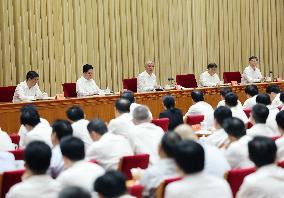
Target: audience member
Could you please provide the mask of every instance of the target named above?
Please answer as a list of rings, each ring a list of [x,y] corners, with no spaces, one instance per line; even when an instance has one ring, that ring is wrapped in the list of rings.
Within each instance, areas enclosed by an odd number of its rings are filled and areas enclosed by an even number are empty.
[[[232,91],[231,87],[224,87],[220,89],[221,101],[218,102],[217,107],[224,106],[226,106],[225,101],[225,95],[228,93],[232,92]],[[238,100],[238,107],[242,108],[240,107],[242,107],[242,103]]]
[[[15,149],[15,145],[13,144],[11,139],[9,135],[5,132],[1,130],[1,127],[0,129],[0,151],[6,151],[13,150]]]
[[[276,117],[276,121],[278,126],[279,132],[281,133],[281,137],[276,140],[277,150],[277,160],[279,161],[283,161],[284,159],[284,135],[283,137],[284,131],[284,111],[280,111],[277,115]]]
[[[82,188],[75,186],[68,186],[70,187],[66,187],[62,189],[59,193],[58,198],[90,198],[92,197],[89,191],[86,190]]]
[[[266,92],[270,97],[271,102],[271,106],[277,108],[283,104],[281,100],[280,99],[280,92],[281,92],[278,86],[273,84],[269,85],[266,88]]]
[[[245,91],[247,99],[244,103],[243,106],[244,109],[248,108],[252,108],[256,103],[256,98],[258,94],[258,87],[256,85],[252,84],[245,86]]]
[[[220,80],[218,74],[216,73],[217,65],[216,63],[209,63],[207,67],[207,71],[203,72],[200,76],[200,85],[204,87],[212,87],[216,86],[220,84]]]
[[[281,110],[284,110],[284,92],[281,92],[280,95],[280,101],[282,102],[282,106]]]
[[[6,171],[15,170],[16,168],[15,158],[13,154],[5,151],[0,150],[0,174]]]

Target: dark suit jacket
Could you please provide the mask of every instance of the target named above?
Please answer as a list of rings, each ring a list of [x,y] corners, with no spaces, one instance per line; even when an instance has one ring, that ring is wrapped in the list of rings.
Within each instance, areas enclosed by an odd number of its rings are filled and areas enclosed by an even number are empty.
[[[160,113],[159,118],[169,118],[169,124],[168,129],[171,130],[172,130],[177,126],[183,123],[183,115],[180,109],[176,108],[174,108],[169,110],[169,109],[164,111]]]

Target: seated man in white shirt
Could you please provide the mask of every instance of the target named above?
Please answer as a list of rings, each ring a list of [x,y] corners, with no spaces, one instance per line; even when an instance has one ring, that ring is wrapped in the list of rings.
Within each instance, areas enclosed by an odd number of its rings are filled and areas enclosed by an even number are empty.
[[[159,87],[157,84],[156,77],[154,73],[153,74],[154,66],[154,62],[152,61],[147,61],[145,64],[145,71],[139,74],[137,78],[137,91],[139,92],[143,92],[152,91],[156,88],[160,88]]]
[[[87,129],[87,126],[89,122],[90,121],[85,119],[85,115],[83,109],[78,106],[71,106],[66,112],[67,117],[68,119],[71,123],[73,130],[73,136],[77,137],[83,141],[85,146],[85,149],[86,151],[93,142],[91,138]]]
[[[178,142],[181,141],[181,137],[176,133],[172,132],[167,132],[169,133],[165,133],[159,146],[159,155],[161,159],[154,165],[150,167],[145,171],[140,180],[140,182],[144,187],[143,193],[143,197],[155,197],[155,194],[158,187],[163,180],[170,178],[178,177],[179,176],[176,169],[175,163],[173,158],[175,150],[175,148]]]
[[[225,98],[225,102],[226,106],[230,108],[232,112],[232,116],[235,117],[236,117],[242,120],[245,124],[246,126],[249,121],[247,116],[244,112],[242,108],[238,107],[238,96],[234,93],[231,92],[231,93],[226,94]]]
[[[13,154],[9,152],[3,151],[0,148],[0,174],[6,171],[15,170],[16,168],[15,158]]]
[[[200,76],[200,85],[204,87],[212,87],[216,86],[220,84],[220,80],[217,73],[216,74],[217,65],[214,63],[209,63],[207,67],[207,71],[203,72]]]
[[[81,188],[82,187],[73,186],[69,186],[64,188],[59,192],[58,198],[92,198],[91,193],[85,189]]]
[[[245,91],[247,99],[244,103],[243,105],[243,109],[249,108],[250,110],[256,103],[256,98],[258,94],[258,87],[256,85],[252,84],[245,86]]]
[[[44,143],[40,141],[34,141],[27,146],[25,150],[25,166],[26,170],[22,178],[23,181],[11,187],[11,188],[5,197],[10,198],[15,198],[19,197],[24,198],[29,198],[33,197],[44,198],[57,197],[60,190],[60,185],[49,176],[46,172],[50,164],[51,154],[51,150],[49,146]]]
[[[256,56],[251,56],[249,59],[249,66],[247,66],[244,70],[242,77],[242,82],[247,83],[251,83],[260,82],[262,78],[262,75],[260,71],[257,67],[258,59]]]
[[[1,130],[1,127],[0,129],[0,151],[6,151],[13,150],[15,149],[15,145],[13,144],[11,139],[9,135],[5,132]]]
[[[93,78],[93,66],[88,64],[85,64],[83,67],[83,76],[82,76],[77,80],[76,84],[76,88],[77,96],[79,97],[90,96],[98,94],[101,90],[99,88],[96,84]]]
[[[209,128],[213,126],[214,119],[213,115],[214,111],[211,105],[204,101],[204,97],[203,92],[198,90],[195,90],[191,92],[192,104],[192,106],[190,106],[187,112],[184,116],[183,119],[185,123],[188,115],[204,115],[204,120]]]
[[[48,96],[47,95],[47,94],[41,92],[39,86],[38,87],[39,75],[34,71],[29,71],[26,75],[26,80],[17,85],[13,98],[13,102],[28,101],[39,99],[41,99]]]
[[[277,160],[279,161],[283,161],[284,159],[284,135],[283,137],[284,131],[284,112],[283,110],[279,112],[276,117],[276,121],[278,126],[279,132],[281,133],[281,137],[276,140],[277,150]]]
[[[223,128],[223,124],[225,119],[232,118],[232,112],[228,107],[220,106],[214,112],[214,127],[215,129],[212,134],[205,138],[204,139],[205,142],[209,144],[213,145],[219,148],[221,148],[225,146],[229,143],[228,135],[227,134]]]
[[[73,130],[71,126],[70,122],[69,122],[65,120],[56,120],[52,125],[52,133],[51,137],[53,146],[52,151],[52,156],[48,173],[54,178],[55,178],[64,170],[64,166],[63,157],[60,148],[60,141],[63,137],[70,136],[73,134]]]
[[[205,156],[204,150],[202,146],[194,141],[189,140],[185,140],[178,143],[174,157],[178,169],[181,173],[183,178],[179,181],[173,182],[169,184],[166,188],[165,193],[165,198],[188,198],[190,194],[193,197],[211,198],[213,197],[224,198],[231,198],[232,194],[229,186],[227,182],[223,179],[207,174],[203,172],[204,168]]]
[[[225,98],[226,94],[232,92],[232,89],[229,87],[224,87],[220,89],[221,101],[218,102],[217,107],[224,106],[226,106],[225,102]],[[242,107],[242,103],[238,100],[238,107]]]
[[[97,161],[97,163],[107,170],[112,169],[117,169],[120,159],[124,156],[128,156],[134,154],[129,142],[125,137],[109,132],[106,125],[102,120],[98,119],[94,119],[88,124],[87,128],[93,141],[94,141],[87,151],[86,157],[89,159],[93,159]]]
[[[152,165],[156,163],[159,159],[158,150],[159,144],[164,134],[164,132],[161,127],[159,127],[151,123],[151,121],[149,111],[147,107],[143,105],[142,105],[135,108],[133,114],[133,121],[135,125],[133,128],[133,130],[130,134],[130,142],[135,154],[149,154],[150,156],[150,164]]]
[[[282,102],[282,106],[281,111],[284,110],[284,92],[281,92],[280,95],[280,101]]]
[[[63,157],[65,170],[57,177],[57,181],[60,183],[62,187],[71,186],[76,186],[81,187],[91,192],[92,192],[94,181],[100,176],[104,174],[104,169],[100,166],[92,162],[84,161],[85,155],[85,150],[83,141],[76,137],[71,136],[63,137],[60,143],[60,147]]]
[[[225,153],[226,158],[230,165],[232,169],[239,168],[252,167],[255,165],[250,161],[249,157],[248,152],[248,143],[251,139],[251,137],[246,135],[246,129],[244,124],[241,119],[235,118],[229,118],[224,121],[224,129],[228,135],[230,143]]]
[[[277,148],[274,141],[270,138],[264,137],[256,137],[248,143],[249,158],[253,161],[257,168],[256,172],[249,175],[245,177],[243,182],[238,193],[237,194],[237,198],[268,197],[279,198],[283,197],[284,191],[284,170],[276,165],[275,161],[276,157]]]
[[[266,88],[266,92],[270,97],[271,102],[271,106],[278,108],[279,106],[283,105],[282,101],[280,99],[280,92],[281,92],[278,86],[276,85],[268,85]]]

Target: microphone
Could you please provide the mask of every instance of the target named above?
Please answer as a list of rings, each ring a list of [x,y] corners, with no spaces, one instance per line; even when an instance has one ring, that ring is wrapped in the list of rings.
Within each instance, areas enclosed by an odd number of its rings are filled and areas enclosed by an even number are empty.
[[[169,76],[168,81],[173,81],[175,79],[171,77],[170,78]]]

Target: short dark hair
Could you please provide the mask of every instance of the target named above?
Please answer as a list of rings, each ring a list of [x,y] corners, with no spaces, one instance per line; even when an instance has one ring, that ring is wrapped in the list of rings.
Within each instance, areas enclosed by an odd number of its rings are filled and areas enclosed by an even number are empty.
[[[280,95],[280,100],[283,104],[284,102],[284,92],[281,92]]]
[[[252,97],[258,94],[258,87],[256,85],[252,84],[251,85],[247,85],[245,88],[245,93]]]
[[[75,106],[75,105],[71,107],[66,111],[66,114],[68,118],[69,119],[74,122],[78,121],[79,120],[84,119],[84,113],[83,109],[79,106]]]
[[[40,76],[39,75],[37,72],[33,71],[29,71],[26,75],[26,80],[31,79],[33,79]]]
[[[255,136],[248,144],[249,158],[254,162],[257,167],[260,167],[266,165],[272,164],[275,162],[276,158],[277,147],[275,143],[271,138],[262,136]]]
[[[170,95],[167,95],[163,97],[163,102],[164,106],[168,109],[171,109],[175,107],[175,101],[174,97]]]
[[[283,131],[284,129],[284,110],[283,110],[279,112],[276,117],[276,120],[278,127],[282,129]]]
[[[26,104],[28,105],[24,105],[20,110],[21,114],[22,113],[31,109],[38,111],[37,110],[37,109],[35,105],[33,104]]]
[[[207,69],[213,68],[217,68],[217,64],[215,63],[209,63],[207,67]]]
[[[72,161],[76,161],[83,160],[85,156],[85,149],[84,144],[82,140],[76,137],[72,136],[65,136],[67,137],[63,137],[60,142],[60,147],[62,155],[71,160]]]
[[[163,150],[169,158],[173,158],[175,154],[175,150],[178,142],[180,142],[182,140],[180,136],[176,133],[172,131],[168,131],[170,132],[165,133],[162,138],[161,142],[161,146]]]
[[[89,64],[85,64],[84,66],[83,64],[83,73],[87,73],[90,69],[93,69],[93,66]]]
[[[116,110],[120,113],[129,113],[130,109],[130,101],[128,99],[120,98],[116,100],[115,105]]]
[[[266,106],[271,104],[271,100],[269,95],[267,94],[258,94],[256,98],[256,103],[262,104],[266,105]]]
[[[91,198],[91,196],[90,192],[83,188],[76,186],[68,186],[64,188],[59,192],[58,198]]]
[[[101,120],[97,118],[92,120],[91,120],[87,126],[87,128],[89,132],[90,133],[94,131],[99,134],[102,135],[104,135],[108,130],[106,125],[105,122],[104,122]]]
[[[276,85],[268,85],[266,88],[266,93],[271,94],[272,92],[277,94],[280,93],[280,88]]]
[[[249,57],[249,61],[253,60],[251,59],[256,59],[256,61],[258,61],[258,57],[254,56],[250,56],[252,57]]]
[[[228,118],[224,120],[224,124],[223,125],[224,129],[228,135],[235,137],[238,139],[245,135],[246,135],[246,128],[244,123],[241,119],[234,117],[230,118]]]
[[[133,92],[129,90],[126,91],[121,94],[121,98],[127,99],[130,101],[130,105],[131,104],[135,102],[134,92]]]
[[[126,179],[124,175],[120,172],[115,170],[111,170],[109,171],[108,171],[103,175],[97,178],[94,184],[94,191],[95,191],[100,194],[104,197],[112,198],[116,197],[120,197],[122,195],[127,193],[126,183]]]
[[[191,92],[191,96],[194,102],[196,102],[196,103],[200,101],[204,101],[204,97],[203,92],[198,90],[195,90]]]
[[[232,118],[232,112],[230,108],[223,106],[219,106],[221,107],[216,108],[214,112],[214,118],[217,122],[219,125],[223,127],[224,120],[228,118]]]
[[[235,93],[231,92],[225,95],[225,101],[226,105],[228,105],[230,107],[234,107],[238,105],[238,97]]]
[[[252,117],[255,121],[257,123],[261,123],[265,124],[267,119],[269,115],[269,109],[263,104],[257,104],[253,106],[251,113]]]
[[[229,87],[225,87],[221,88],[220,92],[221,96],[225,97],[227,93],[233,92],[231,91],[233,90]]]
[[[187,174],[201,172],[204,168],[204,164],[205,156],[203,147],[198,143],[192,140],[182,140],[177,144],[175,153],[174,158],[177,164],[180,168],[184,172]]]
[[[37,110],[32,108],[28,108],[30,109],[26,109],[21,113],[20,117],[20,121],[22,125],[29,125],[33,127],[34,127],[38,124],[40,123],[40,117]]]
[[[69,121],[60,119],[56,120],[52,125],[52,133],[55,133],[59,141],[64,137],[70,135],[74,134],[73,133],[73,129]]]
[[[27,165],[28,168],[35,174],[45,174],[47,170],[50,165],[51,155],[51,150],[49,146],[45,143],[41,141],[34,141],[30,143],[29,143],[25,149],[24,154],[24,160]]]

